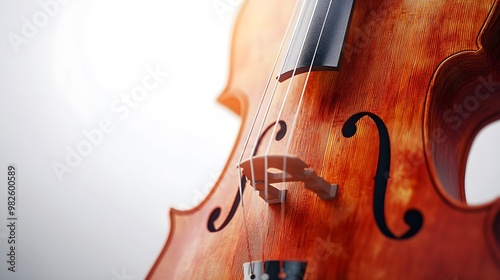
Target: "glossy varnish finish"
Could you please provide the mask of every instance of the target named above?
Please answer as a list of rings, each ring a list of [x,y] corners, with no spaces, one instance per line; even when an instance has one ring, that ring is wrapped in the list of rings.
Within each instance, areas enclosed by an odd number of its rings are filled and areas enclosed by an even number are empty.
[[[278,186],[288,189],[283,219],[281,205],[268,205],[247,185],[244,198],[250,250],[253,261],[279,259],[308,261],[305,279],[500,279],[500,213],[500,201],[471,209],[463,203],[463,179],[465,162],[473,137],[483,125],[500,117],[499,89],[493,82],[499,80],[499,1],[454,1],[446,0],[426,1],[379,0],[373,1],[356,1],[346,39],[339,71],[315,72],[310,76],[289,153],[308,163],[327,182],[340,184],[335,200],[325,201],[296,182]],[[220,207],[221,213],[214,223],[215,229],[219,229],[231,210],[240,177],[236,166],[293,7],[291,1],[248,0],[242,9],[233,37],[230,78],[226,89],[219,100],[243,117],[243,125],[233,152],[220,179],[206,200],[192,211],[170,211],[171,231],[166,244],[148,275],[149,279],[243,279],[242,263],[249,262],[241,205],[230,222],[220,231],[209,232],[207,225],[214,210]],[[390,137],[390,169],[384,208],[386,226],[395,238],[383,234],[374,217],[374,179],[379,157],[379,131],[373,120],[365,116],[359,121],[356,134],[350,138],[343,137],[342,127],[348,118],[360,112],[372,112],[384,122]],[[270,126],[274,123],[289,82],[292,88],[280,119],[291,127],[306,74],[302,74],[279,85],[264,127]],[[479,75],[492,81],[490,96],[459,125],[449,119],[446,111],[475,93],[474,89],[480,85]],[[409,209],[416,209],[423,217],[423,226],[412,238],[399,239],[409,229],[403,217]],[[290,130],[283,140],[276,141],[270,131],[262,140],[258,155],[263,155],[268,143],[272,140],[271,154],[284,154],[286,142],[291,135]],[[255,133],[251,135],[252,142],[260,136]],[[250,148],[244,159],[250,156]]]

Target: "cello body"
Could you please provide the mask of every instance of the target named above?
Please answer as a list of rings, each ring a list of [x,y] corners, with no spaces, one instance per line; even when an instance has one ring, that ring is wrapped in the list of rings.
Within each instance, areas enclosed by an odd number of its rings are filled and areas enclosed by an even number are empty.
[[[253,273],[243,269],[244,263],[270,260],[303,262],[308,265],[296,279],[500,279],[500,199],[481,206],[466,206],[464,190],[465,164],[473,139],[482,127],[500,118],[500,0],[465,0],[407,1],[399,0],[355,1],[344,41],[339,67],[333,71],[315,71],[298,74],[278,83],[274,99],[264,98],[264,104],[269,106],[265,116],[259,108],[264,89],[294,8],[292,1],[248,0],[242,7],[233,35],[229,82],[218,100],[242,117],[242,125],[234,149],[218,181],[209,195],[200,205],[189,211],[170,210],[171,233],[148,275],[148,279],[247,279]],[[287,190],[285,203],[270,204],[257,194],[248,177],[241,174],[241,150],[244,160],[251,157],[257,142],[256,156],[289,154],[301,159],[325,181],[339,185],[335,199],[323,199],[304,187],[303,182],[288,182],[274,185]],[[263,124],[265,131],[251,130],[254,123]],[[271,82],[277,80],[274,72]]]

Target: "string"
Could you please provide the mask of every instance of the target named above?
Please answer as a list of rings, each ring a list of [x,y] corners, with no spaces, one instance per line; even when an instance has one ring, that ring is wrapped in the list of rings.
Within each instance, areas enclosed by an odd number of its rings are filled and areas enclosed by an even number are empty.
[[[288,97],[295,75],[305,44],[307,37],[309,33],[312,21],[317,8],[318,0],[316,0],[313,10],[312,15],[308,23],[306,33],[302,42],[292,74],[283,100],[276,120],[271,135],[275,135],[278,125],[280,119],[284,109],[286,101]],[[264,164],[264,168],[265,176],[264,180],[265,196],[265,200],[268,201],[268,187],[269,181],[267,169],[269,168],[268,163],[268,157],[272,143],[270,140],[265,151]],[[284,224],[284,203],[282,203],[280,211],[281,215],[281,221],[282,227]],[[282,182],[285,183],[286,171],[286,164],[283,171],[283,177]],[[265,247],[263,243],[262,250],[263,258],[264,260],[264,249]],[[283,263],[280,259],[280,268],[283,269]],[[266,117],[269,110],[269,106],[266,112]],[[276,86],[273,93],[274,96],[276,89]],[[299,21],[298,19],[297,24],[298,26]],[[263,121],[265,123],[265,117]],[[282,69],[284,65],[283,62]],[[271,101],[269,105],[273,102]]]
[[[261,135],[264,128],[265,123],[277,89],[278,84],[278,80],[275,80],[273,89],[263,117],[258,131],[258,135]],[[296,24],[292,33],[292,36],[289,42],[285,56],[285,58],[288,56],[291,49],[292,44],[296,34],[298,25],[303,15],[305,5],[308,0],[304,0],[301,9],[299,13],[299,17],[296,22]],[[252,155],[255,154],[256,150],[258,146],[258,138],[256,138],[252,151]],[[252,178],[255,178],[254,174],[253,159],[254,158],[250,158],[250,163],[252,175]],[[283,63],[278,73],[281,73],[284,69],[285,65]],[[265,195],[265,201],[268,202],[268,193],[266,190]],[[276,125],[273,131],[272,134],[273,136],[276,132]],[[253,185],[255,186],[255,181],[252,181]],[[295,7],[297,8],[298,0]],[[291,19],[292,19],[294,15],[293,13]],[[266,184],[265,188],[268,186]],[[294,14],[295,10],[294,8]],[[273,70],[274,72],[274,67]]]
[[[255,123],[258,117],[261,106],[268,89],[271,80],[276,69],[277,62],[280,56],[282,48],[290,27],[292,21],[295,16],[299,1],[296,1],[293,12],[287,27],[281,46],[274,64],[272,72],[268,80],[265,91],[258,108],[257,113],[254,119],[250,133],[251,134]],[[273,100],[275,95],[278,83],[275,81],[273,89],[261,123],[257,135],[261,135],[263,130],[264,125]],[[289,55],[291,48],[292,43],[296,35],[299,22],[302,17],[304,13],[304,9],[306,2],[304,0],[301,9],[299,13],[299,17],[297,21],[295,26],[285,54],[285,58]],[[252,185],[256,187],[254,168],[253,161],[253,157],[252,157],[255,153],[258,146],[258,142],[259,138],[257,137],[252,150],[250,160],[250,165],[252,181]],[[264,253],[262,250],[262,270],[265,271],[264,266]],[[268,202],[268,193],[266,190],[265,195],[265,201]],[[284,65],[282,65],[280,71],[281,73],[284,69]],[[244,149],[248,146],[246,142]],[[240,158],[240,164],[242,159],[243,155]],[[264,244],[264,238],[262,238]]]
[[[325,16],[319,36],[311,62],[301,94],[292,125],[291,130],[291,136],[288,138],[285,150],[287,154],[291,146],[291,141],[293,136],[295,132],[296,125],[301,107],[302,105],[305,92],[315,59],[317,53],[324,29],[329,13],[332,2],[332,0],[330,0],[327,12]],[[283,181],[285,180],[286,172],[286,166],[287,158],[285,155],[283,158],[284,164],[283,177]]]
[[[299,1],[296,1],[292,14],[289,21],[277,55],[273,65],[272,69],[265,87],[264,92],[261,98],[258,106],[257,111],[253,120],[247,137],[244,144],[241,154],[238,161],[238,174],[242,174],[241,164],[245,151],[246,150],[256,122],[263,103],[274,72],[283,47],[298,6]],[[249,233],[244,204],[242,180],[239,180],[239,186],[238,184],[239,192],[240,200],[241,200],[243,220],[245,232],[247,250],[250,264],[252,264],[252,258],[249,237]],[[255,180],[253,166],[253,162],[251,159],[251,168],[253,184],[255,187]],[[252,276],[254,273],[253,265],[250,265]],[[290,50],[291,42],[288,47],[287,56]],[[295,27],[292,38],[294,37],[296,32],[296,27]],[[303,4],[300,14],[302,14],[303,9],[304,5]],[[253,151],[251,155],[253,155]]]
[[[291,141],[294,135],[299,114],[302,105],[305,92],[312,69],[322,36],[327,19],[331,8],[332,0],[330,0],[329,3],[326,15],[325,16],[315,49],[302,90],[298,105],[296,111],[293,121],[289,137],[288,138],[283,159],[283,169],[282,182],[285,182],[287,174],[286,172],[287,164],[287,155],[291,146]],[[281,228],[284,228],[284,216],[285,206],[282,202],[281,209]],[[280,257],[280,272],[284,274],[284,264],[282,259]],[[286,94],[282,106],[286,101]],[[316,7],[315,8],[312,16],[314,16],[315,11]],[[300,53],[298,58],[300,60]],[[277,120],[279,122],[279,116]],[[293,73],[292,75],[292,76],[296,73]],[[308,29],[309,32],[309,26]]]
[[[276,68],[277,62],[282,50],[286,36],[287,36],[291,22],[295,14],[298,2],[296,2],[292,16],[289,22],[282,42],[270,76],[266,84],[265,90],[260,102],[243,149],[239,161],[238,170],[241,175],[241,167],[240,165],[254,128],[269,86],[272,75]],[[295,132],[296,125],[300,109],[302,105],[304,94],[316,55],[330,9],[332,0],[330,0],[327,12],[320,33],[306,79],[304,84],[299,102],[298,108],[295,114],[290,135],[287,141],[286,150],[286,154],[290,150],[291,140]],[[301,48],[288,86],[271,135],[275,134],[280,119],[293,82],[299,61],[311,26],[312,20],[316,11],[318,0],[316,0],[311,18],[308,24],[307,30],[303,40]],[[265,200],[268,201],[268,157],[272,143],[271,140],[267,146],[265,154],[265,170],[266,174],[264,183],[265,189]],[[259,129],[259,135],[261,134],[271,106],[277,87],[278,82],[276,81],[271,98],[266,109],[265,114]],[[242,204],[245,228],[247,237],[247,247],[251,263],[252,261],[248,235],[248,229],[245,217],[244,204],[242,199]],[[290,43],[288,47],[287,54],[289,53],[291,44],[295,36],[298,24],[301,20],[297,20]],[[253,184],[255,187],[255,181],[253,161],[251,156],[250,161]],[[283,177],[282,181],[285,182],[286,176],[286,155],[284,155]],[[284,203],[281,204],[281,223],[283,228],[284,222]],[[240,182],[239,187],[240,197],[242,198],[242,187]],[[300,16],[301,18],[304,7],[306,1],[304,1],[301,9]],[[257,147],[256,141],[251,155],[252,157]],[[283,261],[280,259],[280,264],[281,272],[283,272]],[[283,63],[280,72],[281,73],[284,67]],[[262,248],[264,257],[264,245]],[[253,267],[251,266],[252,273],[253,275]],[[264,265],[264,261],[261,263]]]
[[[289,138],[288,138],[283,159],[283,174],[282,181],[285,181],[286,175],[287,162],[287,158],[286,154],[288,154],[290,150],[292,139],[295,133],[296,126],[300,110],[301,110],[305,92],[312,69],[322,36],[324,29],[330,10],[331,5],[333,0],[330,0],[326,15],[325,16],[319,36],[311,62],[304,84],[296,111],[292,125]],[[284,225],[284,205],[282,205],[281,226],[283,229]],[[280,262],[280,268],[283,273],[283,262]]]
[[[310,28],[314,14],[317,8],[318,0],[316,0],[313,10],[313,15],[310,19],[308,24],[306,33],[303,40],[295,65],[293,69],[292,75],[289,83],[277,117],[274,125],[273,130],[271,135],[275,135],[279,121],[284,110],[285,105],[292,85],[301,55],[306,41],[308,33],[309,35]],[[265,170],[268,171],[268,157],[272,143],[270,140],[266,148],[265,157]],[[266,198],[268,191],[267,185],[268,187],[268,176],[266,171],[265,182],[265,186]]]

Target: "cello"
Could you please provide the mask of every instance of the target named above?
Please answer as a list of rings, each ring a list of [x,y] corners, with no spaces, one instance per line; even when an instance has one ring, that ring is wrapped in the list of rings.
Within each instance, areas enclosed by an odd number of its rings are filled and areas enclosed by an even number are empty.
[[[165,244],[146,279],[479,279],[500,279],[500,199],[480,206],[468,206],[465,199],[464,178],[467,156],[474,138],[483,127],[500,118],[500,0],[451,0],[421,1],[387,0],[378,1],[327,0],[277,1],[247,0],[241,10],[233,34],[229,82],[219,98],[220,102],[242,117],[242,125],[232,152],[218,181],[206,199],[195,208],[187,211],[170,210],[171,231]]]

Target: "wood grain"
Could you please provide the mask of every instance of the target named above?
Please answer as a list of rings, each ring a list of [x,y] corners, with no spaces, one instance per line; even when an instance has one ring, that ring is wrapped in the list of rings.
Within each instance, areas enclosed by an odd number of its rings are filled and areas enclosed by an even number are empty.
[[[257,124],[264,120],[264,128],[272,125],[280,113],[279,109],[290,84],[290,89],[280,119],[292,125],[295,113],[299,114],[295,132],[276,142],[270,132],[264,139],[257,155],[263,155],[270,142],[270,155],[292,154],[305,161],[327,181],[339,184],[338,196],[332,201],[324,201],[298,183],[277,186],[288,189],[285,207],[267,205],[248,185],[244,194],[245,214],[251,259],[248,253],[246,234],[241,206],[227,227],[214,234],[207,230],[208,217],[219,206],[222,212],[214,224],[219,227],[228,215],[235,197],[240,176],[236,167],[293,8],[291,1],[248,0],[245,4],[237,21],[233,38],[229,82],[219,100],[242,117],[242,126],[235,146],[222,175],[207,198],[197,207],[189,211],[170,210],[171,232],[147,279],[243,279],[243,262],[280,259],[307,261],[306,279],[500,279],[500,200],[483,206],[469,207],[464,203],[463,178],[468,151],[475,135],[485,124],[500,118],[499,64],[500,50],[500,1],[450,0],[420,1],[387,0],[381,1],[356,1],[347,36],[339,71],[311,73],[302,105],[297,107],[307,74],[301,74],[278,85],[273,99],[266,95],[265,101],[271,104],[267,118],[261,112],[257,118]],[[388,228],[398,237],[408,230],[403,213],[415,208],[423,214],[423,227],[414,237],[402,240],[389,238],[381,232],[374,219],[373,206],[374,177],[377,166],[379,143],[377,127],[367,118],[360,119],[356,136],[344,138],[341,128],[349,117],[360,112],[370,112],[380,117],[388,128],[391,144],[391,166],[385,201],[385,216]],[[455,104],[469,108],[467,117],[461,116],[459,126],[454,109]],[[250,146],[244,153],[244,159],[248,158],[259,133],[254,131],[250,136]],[[287,137],[292,137],[290,150],[286,150]],[[479,77],[492,82],[486,87]],[[476,96],[479,85],[481,97]]]

